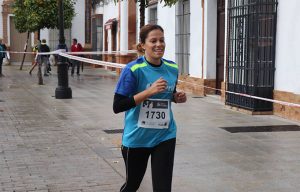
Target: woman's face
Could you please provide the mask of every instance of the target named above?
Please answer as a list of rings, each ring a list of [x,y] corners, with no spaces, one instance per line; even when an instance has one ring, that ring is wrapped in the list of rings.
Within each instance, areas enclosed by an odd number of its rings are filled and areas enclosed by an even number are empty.
[[[163,57],[165,49],[164,33],[160,30],[159,29],[155,29],[148,33],[148,35],[146,39],[145,38],[145,43],[140,44],[145,51],[145,55],[147,59],[149,59],[150,63],[152,60],[152,62],[158,59],[160,64],[160,59]]]

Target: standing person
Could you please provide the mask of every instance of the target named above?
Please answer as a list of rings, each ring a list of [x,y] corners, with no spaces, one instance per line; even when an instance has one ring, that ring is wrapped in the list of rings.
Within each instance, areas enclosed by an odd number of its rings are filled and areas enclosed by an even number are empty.
[[[4,59],[6,55],[5,50],[6,52],[6,45],[2,43],[2,39],[0,39],[0,77],[4,77],[3,73],[2,72],[3,59]]]
[[[40,65],[43,65],[44,63],[44,70],[43,68],[44,74],[44,76],[49,76],[48,72],[50,71],[48,71],[49,67],[49,56],[51,55],[40,55],[41,61]],[[45,53],[50,52],[50,48],[49,47],[46,43],[46,39],[42,39],[39,52],[41,53]]]
[[[76,60],[71,60],[72,66],[71,72],[71,76],[75,75],[74,74],[75,67],[77,67],[77,74],[79,77],[80,73],[80,61]],[[78,46],[77,40],[75,37],[72,41],[71,52],[77,52],[81,51],[79,50],[80,48]]]
[[[78,45],[77,50],[79,52],[83,52],[83,48],[81,44],[80,43],[76,44]],[[83,71],[83,62],[80,61],[79,66],[81,65],[81,71]],[[80,54],[82,55],[78,55],[76,56],[84,57],[84,55]]]
[[[160,25],[149,25],[142,26],[139,34],[140,42],[138,46],[138,50],[144,52],[144,56],[140,57],[126,65],[121,74],[115,90],[113,109],[115,113],[126,111],[125,116],[125,123],[122,141],[122,153],[126,168],[126,181],[119,191],[124,192],[129,192],[137,191],[141,183],[146,171],[148,159],[151,155],[151,164],[153,191],[162,192],[171,192],[174,156],[176,139],[176,125],[171,108],[171,101],[178,103],[182,103],[186,102],[186,93],[176,91],[176,86],[178,75],[178,67],[176,63],[162,58],[164,54],[165,48],[164,30]]]

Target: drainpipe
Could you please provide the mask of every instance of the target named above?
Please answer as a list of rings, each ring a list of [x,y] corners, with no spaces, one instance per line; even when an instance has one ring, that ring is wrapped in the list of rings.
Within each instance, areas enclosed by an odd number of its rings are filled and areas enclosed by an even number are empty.
[[[128,49],[128,8],[129,8],[128,4],[129,0],[124,0],[122,1],[121,2],[121,17],[120,24],[121,32],[120,37],[121,35],[120,42],[120,51],[127,51]]]
[[[205,29],[204,22],[205,21],[204,18],[205,14],[203,13],[205,13],[205,9],[204,0],[202,0],[202,4],[201,2],[202,6],[202,59],[201,63],[202,67],[202,78],[204,81],[204,27]]]

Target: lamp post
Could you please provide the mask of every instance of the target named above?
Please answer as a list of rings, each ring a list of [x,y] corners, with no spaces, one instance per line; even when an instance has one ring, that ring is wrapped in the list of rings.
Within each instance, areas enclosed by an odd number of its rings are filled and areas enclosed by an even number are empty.
[[[58,99],[68,99],[72,98],[72,91],[70,87],[68,85],[68,66],[66,63],[66,59],[63,57],[58,55],[58,63],[57,67],[58,81],[58,85],[55,91],[55,98]],[[64,26],[63,7],[63,0],[58,0],[59,14],[59,42],[58,49],[61,50],[67,50],[67,47],[65,43],[64,32]]]

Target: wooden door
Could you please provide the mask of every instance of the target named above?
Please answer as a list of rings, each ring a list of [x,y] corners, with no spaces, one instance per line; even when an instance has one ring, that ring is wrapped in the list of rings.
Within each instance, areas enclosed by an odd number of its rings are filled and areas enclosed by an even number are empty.
[[[216,70],[216,88],[221,89],[221,84],[223,80],[224,82],[224,53],[225,33],[225,0],[218,0],[217,20],[217,47]],[[221,94],[219,93],[221,92],[217,91],[218,94]]]
[[[14,21],[14,17],[10,17],[10,50],[13,51],[23,52],[27,37],[27,33],[19,33],[15,27]],[[24,54],[10,54],[10,62],[15,63],[19,63],[22,61],[23,55]],[[32,56],[31,54],[27,54],[25,58],[25,62],[32,62],[33,57]],[[32,51],[31,42],[31,38],[29,38],[27,49],[27,51]]]

